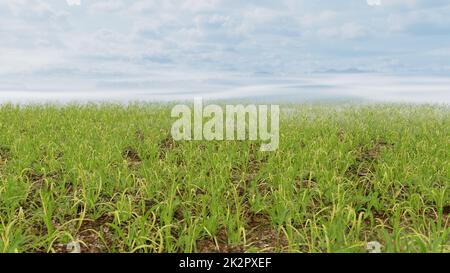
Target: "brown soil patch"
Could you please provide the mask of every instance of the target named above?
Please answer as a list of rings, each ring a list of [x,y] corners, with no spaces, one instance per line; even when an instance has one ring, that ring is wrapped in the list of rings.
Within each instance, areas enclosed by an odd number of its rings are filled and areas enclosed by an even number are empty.
[[[442,214],[443,214],[447,217],[449,216],[450,212],[450,205],[446,205],[442,210]]]
[[[6,164],[7,162],[10,158],[11,153],[9,148],[4,146],[0,146],[0,165]]]
[[[161,160],[165,160],[167,156],[167,153],[176,148],[178,144],[175,141],[171,136],[168,136],[160,142],[158,147],[159,151],[159,159]]]
[[[447,205],[443,207],[443,220],[446,226],[449,227],[450,227],[450,205]]]
[[[111,216],[107,215],[103,215],[95,220],[84,220],[81,225],[77,233],[76,241],[79,242],[81,253],[104,253],[110,250],[112,234],[110,233],[110,229],[108,225],[110,223],[115,219]],[[60,243],[55,243],[52,247],[53,252],[58,253],[67,253],[67,245]],[[40,252],[45,252],[44,248],[37,251]]]
[[[338,139],[340,142],[344,142],[345,140],[346,135],[344,130],[342,129],[340,129],[337,134]]]
[[[443,213],[446,217],[447,216],[450,214],[450,205],[447,205],[443,207]]]
[[[80,244],[81,248],[81,252],[86,253],[92,253],[107,252],[111,243],[111,237],[112,237],[110,229],[108,225],[109,223],[113,222],[114,218],[109,215],[103,215],[95,220],[84,220],[81,225],[77,234],[77,239],[82,242]],[[99,236],[102,235],[102,237]]]
[[[175,148],[176,147],[176,143],[172,137],[170,136],[168,136],[160,142],[159,147],[162,150],[170,150]]]
[[[130,147],[128,147],[123,151],[122,155],[124,159],[126,159],[127,162],[129,167],[133,167],[138,165],[140,164],[142,160],[137,151]]]
[[[294,187],[295,192],[298,192],[300,189],[305,188],[310,188],[314,187],[317,183],[317,178],[310,173],[310,174],[303,176],[299,176],[294,179],[293,187]]]
[[[272,186],[264,181],[258,181],[257,185],[257,189],[261,195],[265,196],[266,195],[271,194],[274,190]]]
[[[363,161],[373,161],[378,159],[382,149],[383,148],[388,146],[392,146],[392,144],[387,143],[384,139],[380,139],[373,144],[369,147],[364,147],[360,150],[360,154],[358,155],[357,160],[358,161],[362,162]]]
[[[278,231],[273,227],[269,218],[266,214],[260,213],[248,213],[247,216],[248,221],[246,230],[247,230],[246,236],[247,242],[245,246],[244,244],[228,245],[228,238],[226,228],[221,228],[218,233],[214,238],[202,239],[197,241],[197,251],[201,253],[242,253],[251,248],[256,248],[258,252],[267,252],[282,251],[286,249],[288,245],[288,241],[284,233]]]
[[[272,252],[276,250],[280,250],[283,251],[288,245],[288,241],[284,233],[278,231],[273,227],[269,218],[267,214],[259,213],[250,213],[248,216],[248,233],[247,238],[249,247],[256,247],[258,250],[258,252]]]

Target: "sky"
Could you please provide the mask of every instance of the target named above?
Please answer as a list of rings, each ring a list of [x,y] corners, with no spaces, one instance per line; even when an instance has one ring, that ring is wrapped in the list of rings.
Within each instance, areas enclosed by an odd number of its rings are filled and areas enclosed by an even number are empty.
[[[373,82],[392,82],[392,76],[413,78],[419,75],[426,82],[438,83],[438,92],[450,87],[444,78],[450,74],[450,1],[444,0],[185,0],[0,0],[0,97],[20,96],[19,92],[54,92],[59,95],[95,91],[150,92],[165,93],[225,92],[229,90],[242,94],[278,86],[286,86],[291,83],[315,86],[322,82],[332,87],[333,78],[319,76],[324,74],[345,75],[339,82],[346,81],[347,75],[354,75],[351,81],[353,87],[370,76]],[[402,77],[394,82],[405,82]],[[313,84],[310,79],[321,79]],[[414,87],[425,85],[419,82]]]

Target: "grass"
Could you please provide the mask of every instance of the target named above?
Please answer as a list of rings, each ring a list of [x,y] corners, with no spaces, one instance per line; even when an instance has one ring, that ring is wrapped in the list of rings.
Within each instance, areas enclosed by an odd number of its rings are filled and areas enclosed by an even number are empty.
[[[365,252],[367,241],[380,241],[384,252],[450,252],[449,232],[450,194],[450,109],[444,106],[379,105],[360,106],[285,105],[280,122],[280,148],[275,152],[259,152],[259,143],[247,141],[173,141],[170,136],[171,124],[170,107],[161,105],[112,105],[26,106],[2,105],[0,109],[0,252],[64,252],[69,241],[80,241],[82,252],[264,252]]]

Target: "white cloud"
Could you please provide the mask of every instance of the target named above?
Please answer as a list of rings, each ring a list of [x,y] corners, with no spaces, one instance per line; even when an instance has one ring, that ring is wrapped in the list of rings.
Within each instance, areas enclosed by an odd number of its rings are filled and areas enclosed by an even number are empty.
[[[327,38],[349,39],[355,39],[364,37],[367,33],[366,29],[361,25],[354,23],[345,23],[341,25],[336,27],[328,27],[319,29],[318,33],[319,37],[329,39]]]
[[[380,1],[382,0],[367,0],[367,4],[370,6],[380,6],[382,2]]]
[[[449,3],[445,0],[382,0],[382,4],[376,8],[369,7],[364,0],[353,1],[259,0],[146,0],[129,1],[121,0],[69,1],[49,0],[1,0],[0,5],[0,86],[6,72],[12,80],[14,74],[18,77],[35,74],[45,78],[45,73],[63,75],[70,78],[75,74],[82,81],[108,75],[144,75],[165,69],[176,71],[212,71],[227,73],[292,75],[303,72],[350,69],[381,71],[408,71],[414,68],[430,71],[447,71],[446,58],[439,62],[429,60],[427,53],[439,48],[449,48],[450,38],[447,33],[450,28]],[[84,8],[74,9],[70,5],[80,5]],[[393,59],[397,62],[386,62]]]
[[[77,6],[81,5],[81,0],[66,0],[67,4],[70,6]]]
[[[103,0],[90,3],[89,10],[94,13],[99,12],[116,12],[121,10],[126,7],[125,6],[124,2],[120,0]]]

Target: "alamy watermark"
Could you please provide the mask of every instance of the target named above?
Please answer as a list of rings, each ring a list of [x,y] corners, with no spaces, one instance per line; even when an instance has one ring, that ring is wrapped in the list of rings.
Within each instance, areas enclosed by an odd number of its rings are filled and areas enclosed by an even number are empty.
[[[279,105],[255,105],[251,104],[247,105],[226,105],[223,107],[215,104],[203,105],[203,98],[195,98],[193,110],[187,105],[177,105],[172,108],[171,115],[172,118],[179,118],[173,123],[171,131],[172,137],[175,141],[184,140],[255,140],[260,140],[262,143],[260,149],[262,151],[274,151],[278,149],[279,143],[279,118],[280,112]]]

